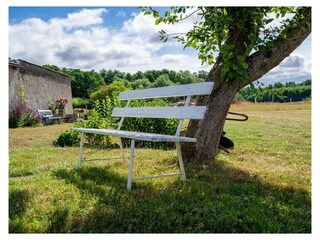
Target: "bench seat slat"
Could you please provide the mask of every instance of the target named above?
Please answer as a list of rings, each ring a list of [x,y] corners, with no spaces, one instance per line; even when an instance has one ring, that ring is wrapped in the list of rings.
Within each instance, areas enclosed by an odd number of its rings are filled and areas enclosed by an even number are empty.
[[[89,133],[106,135],[124,138],[128,138],[130,139],[147,141],[158,142],[196,142],[196,138],[184,137],[179,137],[170,135],[166,135],[151,133],[147,133],[128,131],[119,130],[107,129],[103,129],[83,128],[75,128],[72,130],[85,133]]]
[[[55,116],[51,115],[53,116],[45,116],[45,118],[47,118],[51,120],[57,119],[61,119],[61,116]]]
[[[194,106],[190,107],[141,107],[119,108],[114,108],[112,114],[112,116],[119,117],[136,117],[157,118],[166,118],[189,119],[203,119],[204,117],[205,112],[207,108],[204,106]]]
[[[197,83],[166,87],[156,88],[152,88],[141,90],[135,90],[126,92],[122,92],[120,93],[118,98],[119,100],[142,99],[156,98],[171,97],[187,96],[202,95],[206,95],[210,94],[213,88],[213,82],[204,82],[202,83]]]

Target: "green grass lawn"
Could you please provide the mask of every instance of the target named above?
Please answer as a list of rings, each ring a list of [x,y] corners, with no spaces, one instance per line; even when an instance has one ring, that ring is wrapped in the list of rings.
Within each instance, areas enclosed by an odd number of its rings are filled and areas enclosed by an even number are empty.
[[[83,163],[82,168],[77,170],[77,161],[78,147],[53,147],[52,143],[62,130],[71,128],[73,124],[66,124],[9,130],[9,232],[14,233],[78,232],[95,233],[127,233],[131,232],[150,233],[311,233],[311,103],[277,104],[234,104],[230,110],[247,114],[250,119],[246,122],[227,121],[225,128],[227,134],[235,143],[235,148],[228,154],[220,151],[214,162],[203,165],[192,163],[186,163],[187,181],[183,182],[180,177],[171,177],[138,181],[134,182],[132,191],[128,192],[126,188],[128,161],[116,160]],[[177,171],[178,167],[175,150],[136,149],[134,176],[150,175]],[[84,155],[92,157],[100,157],[119,154],[117,149],[84,148]],[[126,156],[130,155],[127,148]]]

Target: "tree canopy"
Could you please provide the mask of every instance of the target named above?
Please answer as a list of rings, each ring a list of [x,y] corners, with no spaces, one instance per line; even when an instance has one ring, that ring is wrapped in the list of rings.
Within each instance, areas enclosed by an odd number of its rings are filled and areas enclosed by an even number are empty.
[[[157,25],[161,23],[174,24],[184,21],[196,13],[199,17],[199,21],[195,22],[192,29],[185,33],[168,33],[161,29],[159,38],[165,42],[171,37],[182,43],[186,47],[191,47],[197,50],[199,59],[204,63],[213,64],[217,59],[218,55],[221,59],[222,72],[221,77],[223,81],[229,81],[235,79],[238,81],[244,81],[248,76],[249,61],[248,56],[256,52],[266,51],[269,48],[273,47],[278,40],[293,37],[290,30],[298,26],[305,31],[310,27],[310,21],[303,21],[310,13],[310,8],[296,7],[171,7],[171,11],[166,11],[162,17],[158,11],[151,7],[142,7],[142,11],[146,14],[151,14],[156,18],[155,23]]]

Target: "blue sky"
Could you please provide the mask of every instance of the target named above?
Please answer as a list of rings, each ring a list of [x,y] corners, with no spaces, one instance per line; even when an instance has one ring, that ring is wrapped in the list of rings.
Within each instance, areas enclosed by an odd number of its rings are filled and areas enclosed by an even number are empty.
[[[9,7],[9,54],[11,58],[20,58],[40,65],[47,64],[53,64],[60,67],[75,68],[86,70],[117,69],[124,72],[144,71],[150,69],[190,70],[192,72],[203,70],[209,71],[210,67],[206,64],[202,65],[194,50],[188,48],[183,51],[183,45],[174,41],[160,42],[158,31],[164,29],[168,32],[186,32],[192,25],[193,21],[197,21],[197,16],[193,16],[178,26],[174,25],[154,25],[154,19],[150,16],[143,15],[137,7]],[[311,36],[309,36],[302,45],[278,66],[259,80],[267,84],[279,81],[285,82],[292,81],[299,82],[311,78]],[[160,8],[161,12],[167,8]]]
[[[9,23],[11,24],[18,23],[22,21],[27,18],[39,18],[45,21],[47,21],[53,18],[67,18],[68,14],[74,12],[80,11],[84,8],[89,9],[95,9],[99,7],[9,7]],[[107,7],[109,12],[103,16],[106,26],[121,27],[124,20],[128,20],[131,16],[132,13],[139,13],[140,11],[138,7]],[[115,16],[117,20],[115,22]]]

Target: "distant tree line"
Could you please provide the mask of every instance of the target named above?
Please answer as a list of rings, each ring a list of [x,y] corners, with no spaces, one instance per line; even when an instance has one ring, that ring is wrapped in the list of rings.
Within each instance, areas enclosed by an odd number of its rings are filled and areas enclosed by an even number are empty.
[[[278,82],[274,84],[271,84],[266,87],[257,87],[259,88],[249,86],[241,90],[236,96],[236,101],[263,102],[292,102],[301,101],[306,99],[311,98],[311,78],[300,83],[290,82],[284,83]]]
[[[113,92],[119,92],[128,89],[142,89],[156,87],[160,87],[192,83],[203,82],[208,77],[208,72],[202,70],[197,72],[192,73],[189,71],[175,71],[166,69],[158,70],[137,71],[136,73],[129,73],[121,72],[118,70],[107,70],[103,69],[98,72],[93,70],[89,71],[83,71],[79,69],[61,68],[54,65],[44,65],[44,67],[73,76],[71,83],[72,93],[73,98],[89,99],[94,100],[103,99],[107,97],[112,97]],[[266,87],[252,87],[248,86],[237,93],[236,98],[237,101],[261,102],[290,102],[301,101],[307,98],[311,98],[311,78],[300,83],[290,82],[284,83],[278,82],[274,84],[271,84]]]
[[[73,77],[71,84],[72,92],[72,96],[75,98],[88,98],[92,95],[99,95],[98,93],[94,94],[94,92],[105,89],[112,83],[115,83],[116,87],[123,89],[123,87],[135,90],[136,89],[141,89],[155,87],[159,87],[191,83],[204,82],[208,74],[206,71],[201,71],[193,73],[189,71],[176,71],[164,69],[160,70],[148,70],[144,72],[140,71],[132,74],[118,71],[119,70],[107,70],[103,69],[98,72],[94,71],[83,71],[79,69],[60,68],[54,65],[43,65],[44,67],[67,74]]]

